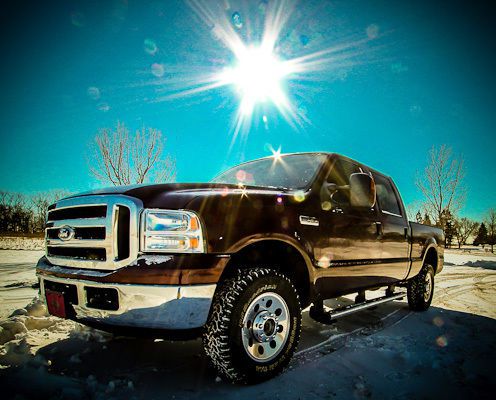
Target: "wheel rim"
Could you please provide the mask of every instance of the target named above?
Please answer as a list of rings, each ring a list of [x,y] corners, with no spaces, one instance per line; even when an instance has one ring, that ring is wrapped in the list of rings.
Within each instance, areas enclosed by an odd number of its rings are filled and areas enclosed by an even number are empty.
[[[427,273],[425,277],[424,294],[424,301],[427,302],[428,302],[431,296],[432,290],[432,278],[431,274]]]
[[[248,355],[255,361],[268,361],[276,357],[283,349],[289,335],[289,310],[285,301],[280,295],[272,292],[267,292],[255,298],[249,305],[243,319],[243,325],[241,331],[243,346]]]

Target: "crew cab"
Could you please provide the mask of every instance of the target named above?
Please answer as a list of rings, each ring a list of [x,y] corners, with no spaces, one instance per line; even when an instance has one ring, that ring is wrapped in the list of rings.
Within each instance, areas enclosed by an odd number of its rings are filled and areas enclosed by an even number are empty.
[[[299,342],[302,310],[310,306],[310,316],[323,323],[332,323],[335,319],[380,303],[406,297],[411,309],[421,311],[428,309],[432,299],[435,275],[442,270],[444,235],[441,229],[409,222],[399,192],[391,178],[352,159],[334,153],[314,152],[268,157],[241,164],[222,173],[208,183],[188,184],[152,184],[102,189],[65,198],[49,207],[46,232],[46,255],[39,260],[37,267],[41,293],[52,315],[72,319],[96,328],[128,334],[147,334],[179,338],[202,336],[206,354],[221,376],[233,382],[250,383],[272,378],[287,366]],[[344,308],[331,310],[324,306],[324,300],[357,293],[355,304]],[[366,300],[366,290],[385,288],[384,297]],[[407,292],[395,292],[398,287],[405,287]]]

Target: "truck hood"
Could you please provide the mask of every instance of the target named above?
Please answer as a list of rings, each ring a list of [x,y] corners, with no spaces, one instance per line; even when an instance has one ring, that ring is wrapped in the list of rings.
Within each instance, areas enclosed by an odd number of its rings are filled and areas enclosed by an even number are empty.
[[[190,201],[199,196],[224,195],[240,190],[239,185],[229,184],[207,183],[172,183],[168,184],[149,184],[109,187],[77,194],[69,197],[75,197],[95,195],[110,195],[121,194],[137,198],[141,200],[145,208],[167,208],[174,209],[185,208]],[[288,189],[253,186],[243,187],[247,194],[251,193],[255,194],[273,194],[288,192]]]

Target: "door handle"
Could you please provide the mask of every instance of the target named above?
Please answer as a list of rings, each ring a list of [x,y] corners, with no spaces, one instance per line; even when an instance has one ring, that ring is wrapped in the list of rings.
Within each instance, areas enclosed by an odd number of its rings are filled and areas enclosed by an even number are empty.
[[[408,240],[408,227],[404,227],[404,234],[405,240]]]
[[[379,222],[375,222],[376,228],[377,237],[378,236],[382,236],[383,232],[382,225],[382,223],[378,221]]]

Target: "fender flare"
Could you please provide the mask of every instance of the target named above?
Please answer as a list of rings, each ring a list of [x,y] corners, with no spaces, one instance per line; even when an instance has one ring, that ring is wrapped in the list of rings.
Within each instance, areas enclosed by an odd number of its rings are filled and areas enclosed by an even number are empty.
[[[433,266],[433,267],[436,273],[438,268],[439,263],[439,259],[438,244],[435,238],[429,238],[426,242],[424,246],[424,248],[422,252],[422,266],[424,265],[428,254],[432,248],[436,256],[437,261],[435,266]]]
[[[255,244],[259,244],[263,242],[276,241],[281,242],[295,249],[302,257],[305,263],[309,279],[310,284],[313,285],[316,278],[315,270],[311,259],[308,252],[305,248],[304,244],[287,235],[278,233],[270,233],[266,234],[257,234],[248,236],[235,243],[228,249],[228,253],[232,255],[237,253],[250,246]]]

